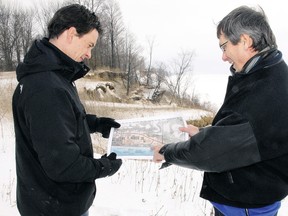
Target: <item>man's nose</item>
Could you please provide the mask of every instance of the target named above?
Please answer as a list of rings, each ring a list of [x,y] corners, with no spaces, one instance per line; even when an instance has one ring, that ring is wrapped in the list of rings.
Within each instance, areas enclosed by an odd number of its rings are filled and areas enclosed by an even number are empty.
[[[224,62],[229,60],[228,59],[228,58],[226,54],[225,53],[224,51],[222,54],[222,59]]]

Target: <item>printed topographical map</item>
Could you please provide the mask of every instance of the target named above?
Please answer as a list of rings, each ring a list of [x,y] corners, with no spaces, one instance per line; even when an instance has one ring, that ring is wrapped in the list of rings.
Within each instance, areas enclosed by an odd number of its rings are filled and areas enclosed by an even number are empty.
[[[166,117],[162,117],[140,118],[135,119],[117,120],[117,122],[121,123],[121,127],[117,129],[113,128],[111,130],[108,143],[108,153],[112,152],[116,153],[118,157],[122,158],[143,159],[152,159],[153,155],[153,152],[151,148],[155,145],[173,143],[184,141],[188,139],[188,134],[183,132],[179,131],[179,127],[183,127],[187,125],[186,124],[182,117]]]

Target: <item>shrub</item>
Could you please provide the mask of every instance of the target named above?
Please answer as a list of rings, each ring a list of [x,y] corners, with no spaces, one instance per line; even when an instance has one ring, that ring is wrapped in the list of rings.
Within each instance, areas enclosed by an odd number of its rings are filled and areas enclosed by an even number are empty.
[[[212,123],[214,116],[201,116],[201,118],[199,119],[193,120],[189,120],[188,119],[187,124],[191,124],[198,127],[204,127],[212,124]]]

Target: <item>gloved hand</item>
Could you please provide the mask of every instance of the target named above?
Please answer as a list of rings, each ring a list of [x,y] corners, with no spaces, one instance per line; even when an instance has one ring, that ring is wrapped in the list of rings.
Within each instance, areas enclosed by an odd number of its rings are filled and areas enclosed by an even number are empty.
[[[95,123],[95,131],[98,132],[102,133],[102,137],[104,138],[108,138],[110,133],[110,131],[112,127],[117,128],[119,128],[121,125],[113,119],[112,118],[102,117],[98,118],[97,116]]]
[[[173,164],[170,164],[172,163],[167,162],[163,162],[160,168],[158,169],[163,169],[168,167]],[[160,155],[161,154],[164,155],[165,151],[169,144],[165,145],[159,150]]]
[[[122,164],[122,160],[120,159],[116,159],[117,155],[117,154],[113,152],[109,154],[109,156],[106,155],[108,154],[104,154],[99,160],[102,166],[101,171],[99,177],[99,178],[103,177],[110,176],[114,175],[119,169]]]

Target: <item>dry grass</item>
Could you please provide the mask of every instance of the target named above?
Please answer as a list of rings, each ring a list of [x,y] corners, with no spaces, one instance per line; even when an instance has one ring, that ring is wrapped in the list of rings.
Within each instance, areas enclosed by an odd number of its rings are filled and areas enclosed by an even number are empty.
[[[212,124],[213,118],[215,118],[211,115],[212,116],[207,115],[209,116],[201,116],[201,118],[199,119],[191,120],[187,121],[187,124],[191,124],[196,126],[199,127],[204,127]]]
[[[4,121],[12,121],[12,96],[17,83],[16,79],[15,72],[1,72],[0,75],[0,123],[2,128]]]

